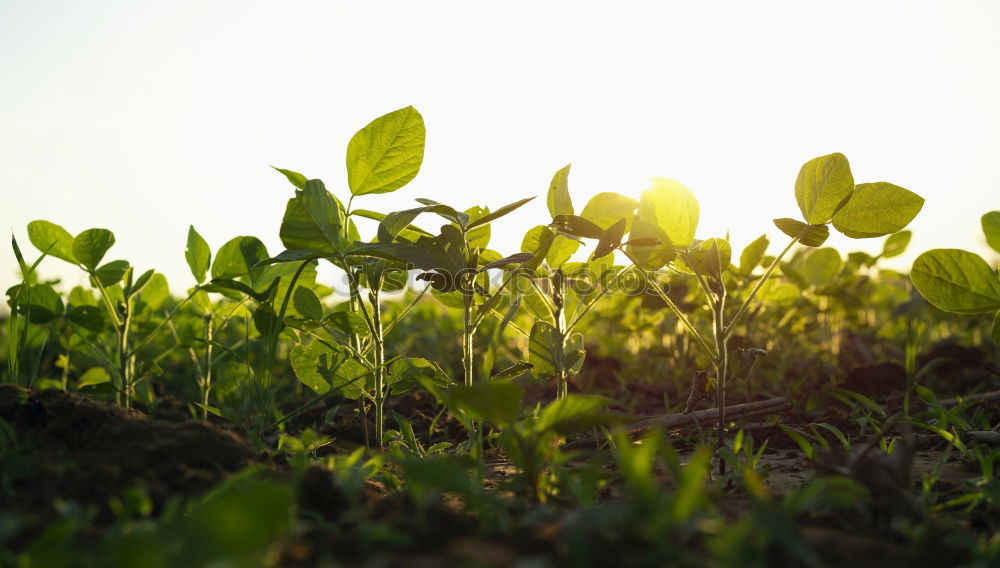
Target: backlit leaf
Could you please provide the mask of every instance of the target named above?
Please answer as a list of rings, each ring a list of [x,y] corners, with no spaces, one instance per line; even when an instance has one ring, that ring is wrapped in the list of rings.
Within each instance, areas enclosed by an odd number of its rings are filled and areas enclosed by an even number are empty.
[[[854,189],[854,181],[847,158],[840,152],[815,158],[805,163],[801,168],[795,183],[795,197],[806,222],[810,224],[823,224],[829,222],[844,200],[849,197]]]
[[[700,215],[700,207],[692,192],[686,187],[675,180],[664,178],[652,178],[652,188],[644,191],[640,198],[639,207],[639,216],[647,222],[657,227],[666,234],[672,244],[676,247],[685,248],[693,242]]]
[[[74,264],[78,263],[73,252],[73,236],[61,226],[41,219],[28,223],[27,230],[30,242],[39,250],[52,256]]]
[[[913,284],[924,298],[933,305],[941,310],[958,313],[989,313],[1000,309],[1000,280],[992,268],[979,256],[967,251],[956,249],[935,249],[921,254],[914,262],[910,275]]]
[[[1000,253],[1000,211],[992,211],[982,216],[981,221],[982,228],[989,246],[995,251]]]
[[[551,217],[555,218],[556,216],[565,214],[572,215],[574,211],[571,198],[568,191],[568,176],[570,172],[571,163],[556,172],[551,181],[547,195],[547,206],[550,213]]]
[[[890,258],[895,257],[903,253],[906,249],[912,237],[912,231],[904,230],[890,235],[885,241],[881,255],[884,258]]]
[[[387,114],[374,120],[354,135],[348,144],[347,155],[348,184],[353,195],[391,192],[405,185],[417,175],[423,159],[425,140],[425,127],[421,115],[411,105]]]
[[[635,199],[613,192],[603,192],[595,195],[586,205],[580,215],[584,219],[590,221],[602,229],[607,229],[622,219],[625,219],[625,233],[630,229],[635,210],[639,204]]]
[[[185,258],[193,276],[198,284],[203,283],[210,265],[211,259],[211,252],[208,244],[195,229],[192,224],[188,231],[187,243],[185,251]]]
[[[920,211],[924,202],[923,198],[910,191],[886,182],[858,184],[849,200],[833,217],[833,226],[848,237],[857,238],[866,238],[883,236],[902,230]]]

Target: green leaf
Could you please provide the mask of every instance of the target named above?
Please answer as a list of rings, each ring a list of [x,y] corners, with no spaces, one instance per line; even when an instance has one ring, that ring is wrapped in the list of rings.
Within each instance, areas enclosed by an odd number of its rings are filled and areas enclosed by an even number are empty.
[[[561,345],[559,333],[551,324],[539,320],[534,323],[530,332],[529,349],[529,362],[533,365],[532,374],[537,380],[547,379],[557,375],[561,364]]]
[[[158,310],[170,296],[168,283],[166,277],[162,274],[156,272],[150,279],[141,292],[141,298],[151,310]]]
[[[1000,211],[992,211],[982,216],[981,221],[982,228],[989,246],[995,251],[1000,253]]]
[[[396,243],[381,242],[377,243],[357,243],[346,253],[351,256],[367,256],[405,263],[424,270],[443,268],[441,255],[423,246],[403,243]],[[448,268],[452,268],[449,264]]]
[[[188,231],[187,243],[185,251],[185,257],[192,274],[198,284],[202,284],[205,280],[206,274],[210,266],[211,256],[211,252],[208,244],[195,229],[192,224]]]
[[[912,231],[905,230],[889,235],[883,245],[883,249],[881,255],[884,258],[890,258],[898,256],[905,251],[912,237]]]
[[[271,167],[282,174],[298,189],[304,189],[305,186],[308,180],[303,174],[293,171],[272,166]]]
[[[854,189],[854,181],[847,158],[842,153],[834,153],[809,160],[801,168],[795,184],[795,196],[806,223],[817,225],[829,222],[842,204],[851,194]]]
[[[79,379],[77,383],[77,388],[81,389],[85,387],[97,385],[110,382],[111,378],[107,371],[103,368],[99,367],[92,367],[85,372]]]
[[[833,224],[836,229],[851,238],[868,238],[882,236],[902,230],[912,221],[922,208],[924,199],[910,191],[886,182],[858,184],[849,200],[833,217]]]
[[[691,267],[700,273],[710,275],[721,280],[721,275],[729,266],[732,254],[731,245],[725,239],[711,238],[702,242],[693,250],[688,253],[690,259]]]
[[[807,246],[814,247],[819,247],[826,241],[829,236],[829,228],[826,224],[814,225],[808,225],[800,221],[788,218],[773,219],[774,224],[785,234],[793,238],[798,237],[800,243]]]
[[[280,333],[285,327],[283,322],[279,320],[273,308],[268,304],[260,304],[253,312],[252,318],[257,331],[263,336],[269,336]]]
[[[363,317],[355,312],[343,310],[336,311],[336,307],[334,312],[326,316],[323,320],[323,325],[332,326],[348,335],[353,333],[363,338],[369,336],[370,330]]]
[[[463,411],[471,419],[482,419],[494,425],[504,428],[511,426],[517,421],[521,410],[521,402],[524,396],[524,390],[512,381],[480,381],[470,386],[455,386],[441,393],[447,406],[454,412]]]
[[[211,268],[211,275],[213,279],[226,279],[237,278],[249,274],[252,268],[269,257],[265,246],[257,237],[247,236],[239,236],[230,240],[219,248]]]
[[[503,380],[516,378],[531,370],[534,367],[529,363],[525,361],[519,361],[514,364],[494,374],[490,378],[490,380]]]
[[[808,282],[815,286],[819,286],[832,283],[842,265],[842,261],[839,254],[835,249],[828,247],[813,249],[805,259],[801,267],[801,272]]]
[[[94,333],[98,333],[103,330],[105,323],[103,310],[95,306],[85,305],[79,306],[71,306],[66,311],[66,316],[69,321],[85,329]]]
[[[641,195],[639,205],[639,216],[647,222],[656,227],[666,235],[673,246],[683,248],[689,246],[694,240],[700,214],[700,207],[693,193],[686,187],[675,180],[664,178],[652,178],[653,187]]]
[[[296,196],[288,201],[279,233],[283,244],[290,250],[313,250],[328,254],[338,254],[343,248],[343,228],[346,221],[342,205],[326,190],[322,180],[309,180],[303,190],[296,191]]]
[[[991,339],[995,344],[1000,345],[1000,312],[999,310],[995,316],[993,325],[991,333]]]
[[[550,184],[547,196],[547,206],[551,216],[554,218],[560,215],[570,215],[574,214],[574,210],[571,198],[568,191],[568,176],[570,172],[571,164],[570,163],[555,173]]]
[[[622,218],[608,228],[603,232],[590,260],[595,260],[606,256],[610,254],[620,245],[626,229],[626,219]]]
[[[613,192],[603,192],[595,195],[586,205],[579,216],[591,222],[603,229],[607,229],[622,219],[626,220],[625,233],[630,230],[635,209],[640,205],[635,199]]]
[[[73,252],[73,236],[61,226],[44,220],[37,220],[29,223],[27,227],[28,236],[31,243],[42,252],[46,252],[49,255],[74,264],[79,264]]]
[[[105,229],[96,228],[83,231],[74,238],[72,246],[73,250],[73,255],[77,260],[81,264],[89,271],[93,272],[100,263],[106,253],[115,242],[114,234],[110,231]]]
[[[313,342],[308,345],[299,344],[292,349],[289,358],[295,373],[301,382],[319,394],[324,394],[332,389],[339,390],[342,396],[351,399],[359,398],[370,382],[371,372],[346,352],[332,350],[321,342]]]
[[[356,216],[382,222],[388,215],[373,211],[362,209],[351,209],[350,216]],[[428,236],[433,236],[430,232],[413,225],[408,225],[398,233],[412,240],[414,240],[421,235]]]
[[[600,396],[576,394],[571,394],[566,397],[548,404],[542,411],[534,426],[537,431],[555,431],[561,434],[566,434],[584,427],[594,426],[593,420],[596,419],[600,422],[607,422],[608,416],[596,414],[596,411],[607,406],[610,400]]]
[[[744,249],[741,253],[739,271],[745,275],[750,275],[761,263],[769,245],[769,238],[765,235],[761,235]]]
[[[565,349],[565,366],[569,374],[574,375],[579,373],[582,369],[583,364],[585,360],[586,354],[583,335],[577,332],[568,340]]]
[[[470,221],[465,238],[470,248],[475,249],[485,249],[488,247],[491,235],[491,228],[489,224],[484,224],[478,225],[472,228],[475,221],[488,215],[490,211],[488,207],[474,206],[464,212],[469,215]]]
[[[446,374],[437,363],[421,358],[409,357],[395,361],[390,365],[386,383],[391,387],[393,394],[402,394],[408,392],[422,384],[430,384],[440,387],[446,387],[452,383]]]
[[[923,297],[934,306],[944,311],[969,314],[994,312],[1000,308],[1000,280],[992,268],[979,256],[967,251],[956,249],[935,249],[923,253],[915,260],[911,270],[910,277],[914,285]]]
[[[576,237],[599,239],[604,232],[604,228],[585,218],[574,215],[559,215],[554,218],[551,224],[552,227],[561,232]]]
[[[676,258],[676,252],[665,232],[655,225],[646,221],[640,215],[634,221],[629,237],[629,241],[626,245],[626,253],[640,263],[639,267],[645,270],[657,270]],[[641,244],[647,239],[655,239],[658,244]]]
[[[455,223],[459,222],[459,213],[452,207],[441,204],[434,204],[391,213],[384,215],[379,214],[361,215],[370,218],[381,217],[378,229],[378,241],[383,242],[391,242],[398,235],[404,231],[420,232],[428,236],[432,235],[411,225],[412,221],[421,214],[427,212],[435,213]],[[354,214],[360,214],[356,210]]]
[[[101,266],[94,272],[94,276],[101,285],[105,287],[109,287],[121,282],[126,273],[130,267],[129,261],[121,260],[113,260]]]
[[[375,119],[352,137],[347,150],[348,183],[353,195],[391,192],[405,185],[417,175],[423,159],[425,140],[425,127],[422,117],[411,105]]]
[[[294,291],[292,299],[295,310],[300,314],[315,321],[323,321],[323,308],[319,299],[311,289],[303,286],[298,286]]]
[[[490,223],[499,218],[508,214],[534,199],[534,197],[528,197],[501,207],[496,210],[470,222],[468,225],[467,229],[471,229]]]
[[[63,314],[64,305],[59,294],[49,284],[34,284],[28,287],[18,284],[7,290],[8,304],[17,314],[26,317],[30,323],[40,324],[49,322]]]

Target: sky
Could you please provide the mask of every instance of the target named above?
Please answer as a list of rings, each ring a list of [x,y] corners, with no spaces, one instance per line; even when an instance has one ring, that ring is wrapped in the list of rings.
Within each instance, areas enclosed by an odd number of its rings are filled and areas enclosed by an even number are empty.
[[[386,211],[410,208],[420,196],[459,206],[498,206],[533,194],[539,198],[494,226],[492,247],[505,254],[517,251],[524,231],[548,221],[544,196],[554,171],[571,162],[570,188],[578,213],[593,194],[610,190],[638,198],[652,177],[671,177],[690,187],[702,204],[698,238],[730,235],[736,251],[764,232],[772,236],[772,254],[785,239],[770,223],[774,217],[800,217],[792,189],[800,165],[812,157],[839,151],[848,155],[856,182],[890,181],[925,197],[909,252],[889,264],[904,271],[919,252],[933,248],[961,248],[988,255],[978,218],[1000,205],[1000,2],[526,2],[410,1],[396,2],[60,1],[0,0],[0,227],[13,232],[30,258],[38,255],[25,236],[27,222],[45,218],[75,233],[94,226],[113,230],[118,240],[105,259],[127,258],[140,271],[153,267],[167,275],[175,294],[194,284],[183,257],[188,225],[194,225],[214,250],[236,235],[260,236],[273,254],[282,250],[277,230],[292,187],[270,164],[324,180],[329,190],[346,198],[345,150],[350,137],[374,117],[411,104],[421,111],[428,129],[424,165],[414,181],[393,194],[357,198],[354,206]],[[62,278],[67,287],[84,282],[80,270],[51,257],[40,266],[41,276]],[[880,251],[882,239],[831,238],[827,243],[842,250]],[[18,281],[15,258],[5,244],[0,257],[0,285],[4,290]],[[434,230],[440,221],[428,218],[421,224]]]

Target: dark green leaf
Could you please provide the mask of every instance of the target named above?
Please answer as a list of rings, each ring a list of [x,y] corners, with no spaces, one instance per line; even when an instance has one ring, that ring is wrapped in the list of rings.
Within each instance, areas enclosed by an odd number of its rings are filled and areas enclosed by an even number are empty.
[[[520,264],[528,261],[533,258],[533,253],[528,253],[516,253],[507,257],[489,263],[480,268],[480,271],[485,271],[490,269],[499,268],[513,264]]]
[[[91,332],[98,333],[102,331],[105,324],[104,311],[95,306],[83,305],[81,306],[71,306],[66,312],[67,319],[73,323]]]
[[[601,258],[610,254],[621,245],[621,241],[626,229],[626,219],[618,219],[618,221],[603,231],[598,243],[590,260]]]
[[[115,242],[114,236],[112,232],[106,229],[95,228],[83,231],[74,238],[72,246],[73,248],[73,255],[79,263],[83,265],[86,269],[92,272],[97,268],[106,253]]]
[[[494,374],[489,378],[492,380],[503,380],[516,378],[531,370],[534,366],[532,364],[525,361],[518,361],[518,362]]]
[[[782,232],[791,237],[798,238],[800,243],[807,246],[814,247],[820,246],[826,241],[829,236],[829,227],[826,225],[808,225],[804,223],[793,219],[785,218],[774,219],[774,223]]]
[[[338,254],[344,247],[344,226],[347,221],[342,206],[326,189],[321,180],[309,180],[303,190],[296,191],[296,196],[288,201],[280,229],[280,238],[285,247],[292,250],[312,250],[326,254]]]
[[[562,358],[562,348],[560,335],[554,326],[544,321],[536,321],[531,330],[529,344],[529,362],[533,365],[532,374],[535,378],[541,380],[553,377],[558,374]]]
[[[121,282],[126,273],[130,267],[129,263],[124,260],[115,260],[104,264],[95,271],[94,275],[103,287],[109,287]]]
[[[600,239],[604,232],[604,228],[582,217],[574,215],[560,215],[554,218],[550,226],[561,232],[577,237],[597,239]]]
[[[64,309],[64,305],[60,296],[52,287],[46,284],[35,284],[28,287],[21,285],[16,285],[7,290],[8,304],[14,312],[21,316],[27,317],[29,322],[39,324],[46,323],[62,315]]]
[[[297,312],[302,315],[315,321],[319,321],[323,320],[323,308],[321,302],[313,291],[307,287],[297,286],[293,294],[293,304]]]
[[[211,275],[213,279],[229,279],[244,276],[250,273],[251,269],[269,257],[265,246],[257,237],[245,236],[240,236],[232,239],[219,248],[211,268]]]
[[[501,207],[496,210],[470,222],[467,228],[472,229],[479,226],[487,224],[515,210],[534,199],[534,197],[529,197]]]

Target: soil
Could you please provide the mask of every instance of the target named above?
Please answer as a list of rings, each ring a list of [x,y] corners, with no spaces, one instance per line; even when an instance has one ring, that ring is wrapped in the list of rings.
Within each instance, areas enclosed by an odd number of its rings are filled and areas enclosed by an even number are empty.
[[[54,500],[70,501],[95,507],[97,522],[107,522],[115,518],[108,501],[130,488],[141,487],[145,489],[153,505],[153,514],[160,512],[169,497],[198,495],[213,487],[229,473],[238,471],[259,462],[261,456],[247,441],[217,426],[197,421],[169,421],[152,419],[136,410],[127,410],[83,396],[54,389],[31,391],[12,385],[0,385],[0,418],[11,425],[17,444],[0,449],[0,457],[22,465],[14,474],[5,475],[6,491],[0,491],[0,508],[33,516],[41,526],[57,516]]]

